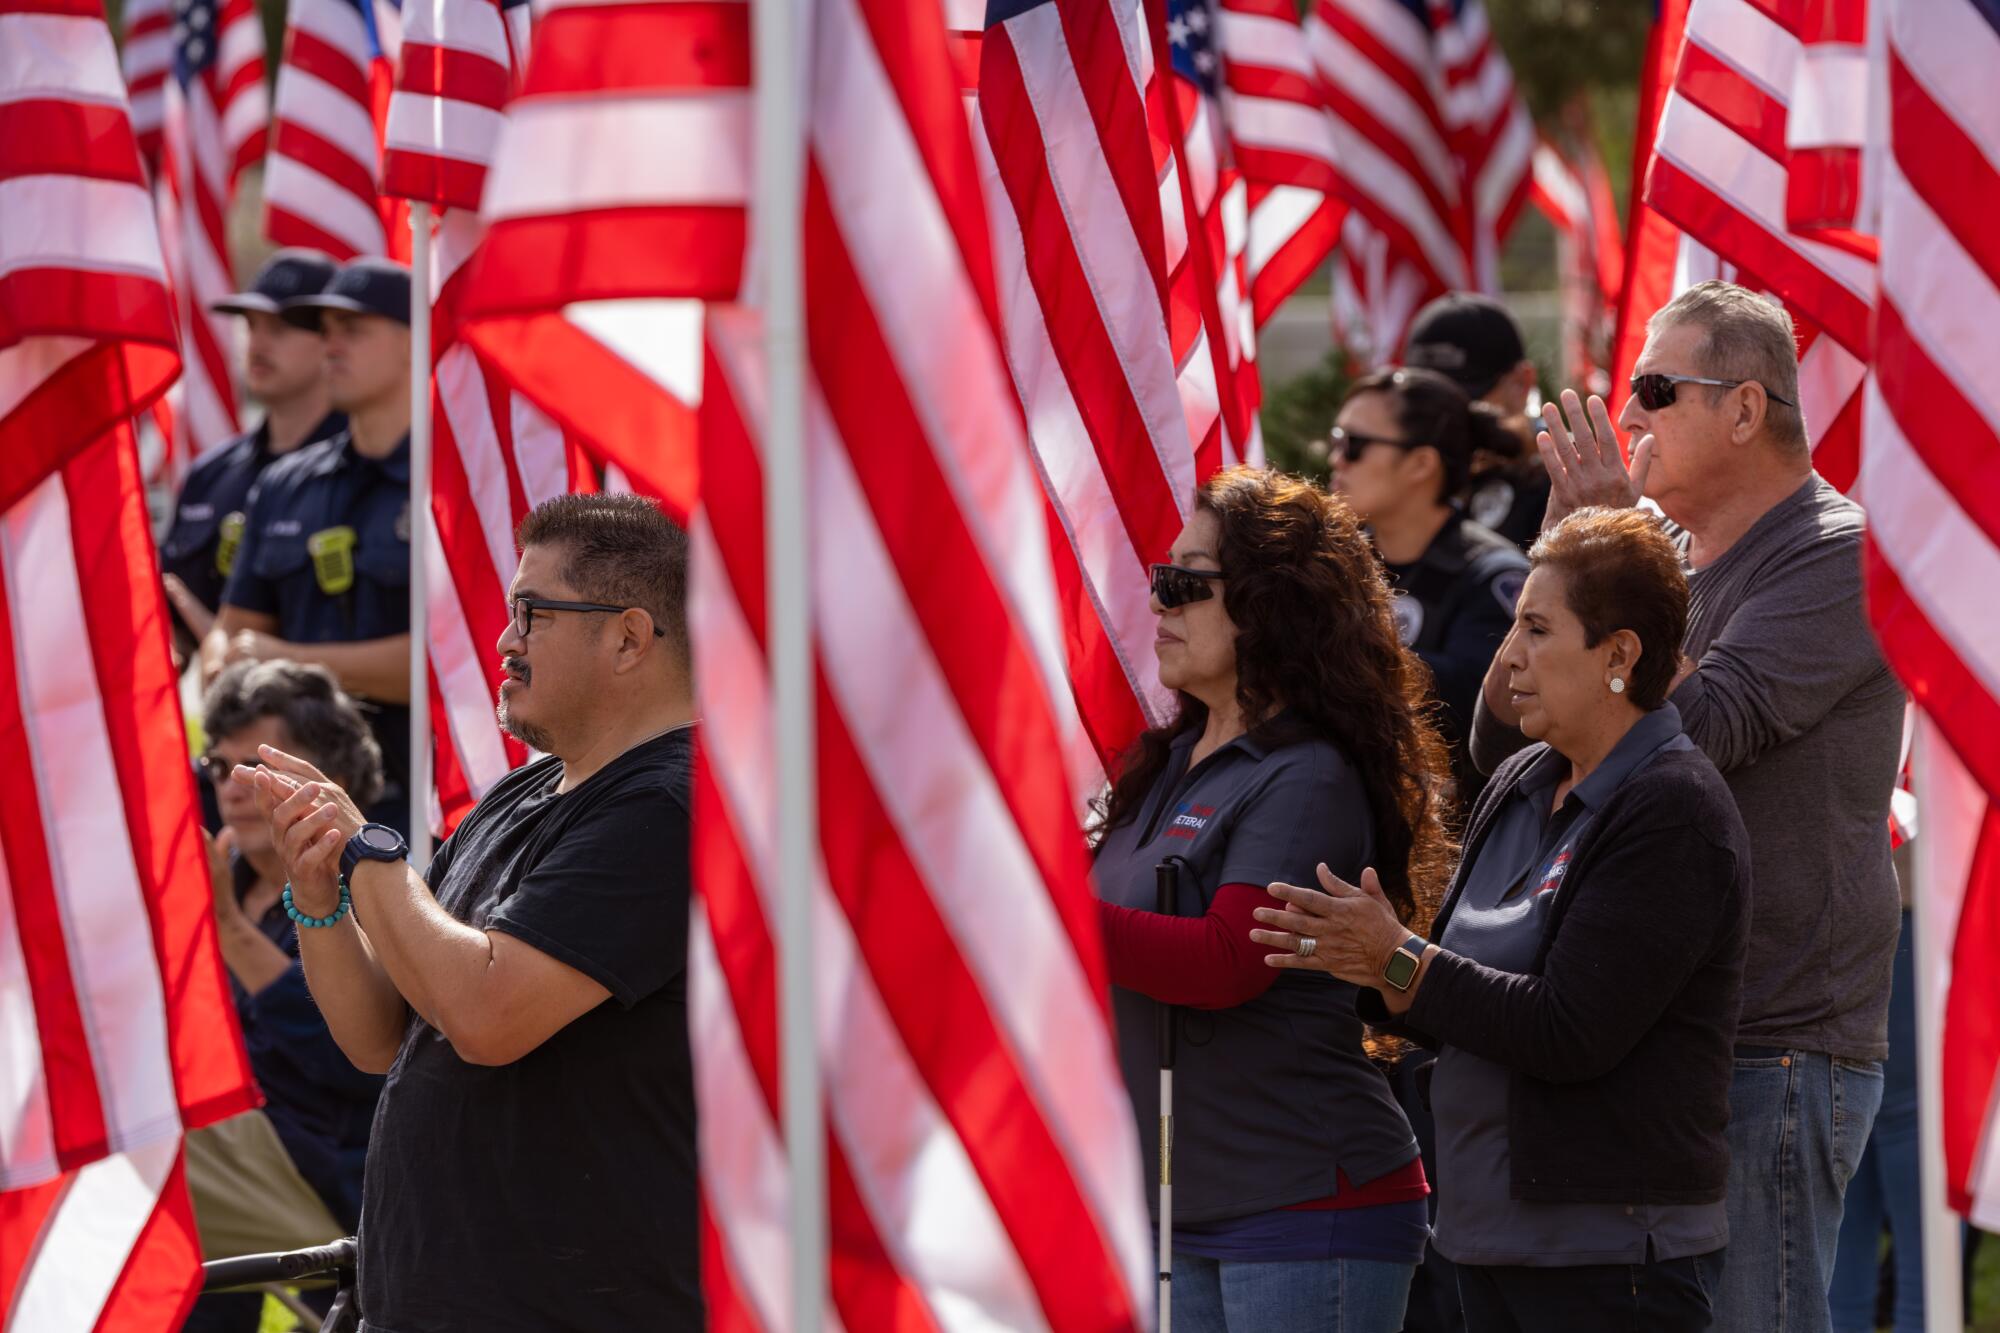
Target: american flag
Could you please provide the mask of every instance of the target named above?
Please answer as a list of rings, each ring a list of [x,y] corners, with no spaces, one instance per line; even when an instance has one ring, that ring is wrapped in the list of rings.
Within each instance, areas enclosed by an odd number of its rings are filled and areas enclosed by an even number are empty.
[[[8,227],[0,276],[0,627],[0,979],[0,1325],[40,1333],[176,1326],[194,1292],[199,1258],[181,1164],[182,1132],[256,1104],[214,935],[207,875],[136,451],[127,424],[179,369],[163,257],[111,36],[95,0],[0,0],[0,52],[35,52],[34,61],[0,59],[0,210],[39,225]]]
[[[150,168],[157,165],[161,144],[165,85],[174,58],[172,0],[128,0],[124,7],[121,58],[129,95],[132,124],[141,156]]]
[[[1255,325],[1260,328],[1332,251],[1348,207],[1337,195],[1338,184],[1333,126],[1321,81],[1306,45],[1295,0],[1221,0],[1218,17],[1224,82],[1224,119],[1247,190],[1248,225],[1245,269]]]
[[[950,1325],[1135,1327],[1143,1320],[1150,1283],[1135,1134],[1112,1059],[1085,867],[1062,756],[1063,646],[1039,487],[1006,363],[981,179],[938,9],[887,0],[829,0],[809,18],[809,160],[803,225],[810,391],[804,403],[815,557],[821,877],[814,892],[832,1249],[831,1318],[847,1328]],[[671,491],[685,491],[679,442],[628,434],[700,401],[700,488],[691,609],[706,757],[697,777],[695,879],[701,894],[691,948],[690,994],[703,1139],[706,1291],[717,1327],[783,1327],[788,1317],[785,1173],[777,1097],[778,1040],[771,929],[774,773],[764,614],[761,383],[754,311],[720,305],[707,314],[710,349],[693,384],[667,351],[685,344],[684,298],[729,299],[741,280],[747,177],[748,18],[739,4],[558,7],[537,25],[528,89],[511,108],[485,210],[493,225],[472,276],[470,337],[510,373],[534,370],[536,348],[610,368],[615,404],[543,398],[553,413],[603,432]],[[594,86],[615,70],[620,104],[603,112],[565,100],[566,79]],[[630,201],[631,229],[576,202],[616,196]],[[704,151],[657,155],[662,130]],[[1001,899],[979,889],[998,876],[1015,887]]]
[[[513,534],[527,511],[551,495],[596,488],[595,472],[588,457],[459,337],[458,309],[466,268],[483,232],[477,214],[505,105],[527,60],[528,5],[480,0],[409,0],[395,88],[386,109],[383,193],[428,203],[441,210],[430,245],[433,303],[432,464],[431,503],[438,541],[426,550],[430,689],[438,827],[447,834],[497,779],[529,757],[524,745],[499,730],[492,710],[500,666],[492,649],[506,621],[505,591],[517,560]]]
[[[161,157],[157,194],[162,239],[186,355],[183,380],[177,387],[164,473],[175,482],[195,458],[236,434],[240,427],[231,356],[232,318],[212,312],[209,305],[236,290],[230,259],[227,220],[243,169],[262,159],[266,144],[268,108],[262,27],[253,0],[171,0],[171,73],[164,86]]]
[[[1158,101],[1179,162],[1190,241],[1183,262],[1192,279],[1215,368],[1222,419],[1219,452],[1197,450],[1197,470],[1205,475],[1216,467],[1242,462],[1262,463],[1262,440],[1256,412],[1261,403],[1261,386],[1256,363],[1256,339],[1248,283],[1248,189],[1219,106],[1223,70],[1218,3],[1214,0],[1168,0],[1166,34],[1172,74]],[[1179,265],[1170,270],[1171,281],[1180,281]]]
[[[1062,0],[998,11],[982,36],[983,6],[952,6],[965,91],[977,94],[973,141],[985,181],[1010,365],[1062,543],[1055,556],[1076,705],[1093,747],[1071,766],[1080,784],[1117,757],[1146,726],[1162,723],[1171,704],[1153,672],[1146,566],[1172,545],[1191,503],[1204,444],[1219,458],[1221,428],[1214,369],[1189,271],[1181,300],[1172,299],[1167,267],[1187,265],[1179,170],[1169,139],[1149,131],[1147,103],[1161,96],[1143,4],[1130,0]],[[1090,135],[1065,132],[1078,124],[1095,126]]]
[[[1807,7],[1774,0],[1692,0],[1672,90],[1665,97],[1645,185],[1647,204],[1685,233],[1677,260],[1677,287],[1718,275],[1768,290],[1787,305],[1800,329],[1802,407],[1820,472],[1845,491],[1858,475],[1862,407],[1875,274],[1871,256],[1788,225],[1787,202],[1792,162],[1787,145],[1788,111],[1800,65],[1801,44],[1796,30]]]
[[[695,503],[695,410],[701,399],[703,299],[730,299],[738,291],[746,246],[750,124],[748,16],[743,0],[688,4],[648,0],[618,7],[559,0],[538,14],[529,72],[507,112],[480,208],[487,229],[470,264],[459,310],[465,336],[513,384],[601,461],[684,517]]]
[[[1947,1178],[1953,1205],[1989,1230],[2000,1226],[2000,1118],[1991,1099],[2000,1063],[2000,636],[1991,607],[2000,576],[2000,403],[1992,370],[2000,358],[2000,251],[1991,217],[2000,189],[2000,10],[1989,0],[1876,0],[1886,6],[1886,46],[1873,65],[1888,98],[1888,143],[1878,146],[1880,256],[1873,376],[1867,390],[1862,475],[1869,508],[1868,608],[1887,655],[1931,726],[1921,842],[1931,842],[1925,928],[1942,944],[1931,965],[1950,974],[1942,1030],[1943,1118]]]
[[[342,260],[364,255],[409,256],[407,210],[377,195],[382,138],[401,39],[401,16],[393,0],[293,0],[288,9],[285,48],[277,81],[275,112],[265,181],[266,233],[275,244],[314,247]]]
[[[1333,112],[1342,193],[1354,209],[1343,230],[1337,307],[1350,348],[1369,360],[1394,359],[1416,309],[1430,297],[1449,290],[1498,290],[1498,251],[1527,196],[1535,138],[1529,118],[1478,0],[1317,0],[1309,25],[1309,41]]]

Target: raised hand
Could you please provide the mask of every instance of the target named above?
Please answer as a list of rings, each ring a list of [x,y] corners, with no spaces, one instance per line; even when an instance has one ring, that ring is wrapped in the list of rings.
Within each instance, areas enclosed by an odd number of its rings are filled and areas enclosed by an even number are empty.
[[[1278,968],[1316,970],[1359,985],[1380,985],[1385,961],[1407,934],[1388,902],[1373,868],[1364,870],[1360,887],[1346,883],[1322,864],[1316,869],[1323,891],[1279,883],[1270,884],[1267,892],[1288,906],[1256,909],[1253,916],[1273,929],[1251,930],[1252,940],[1280,951],[1266,956],[1267,965]],[[1316,941],[1304,954],[1299,953],[1303,939]]]
[[[1629,469],[1603,399],[1593,394],[1586,405],[1574,390],[1564,390],[1559,401],[1546,402],[1542,411],[1543,427],[1535,441],[1551,481],[1551,492],[1542,528],[1546,531],[1576,509],[1595,505],[1621,508],[1635,506],[1643,494],[1656,440],[1648,433],[1634,444]]]

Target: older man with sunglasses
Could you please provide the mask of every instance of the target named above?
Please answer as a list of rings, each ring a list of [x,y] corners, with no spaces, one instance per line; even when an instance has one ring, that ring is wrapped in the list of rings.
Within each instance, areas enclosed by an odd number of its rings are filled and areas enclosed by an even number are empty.
[[[1552,478],[1549,523],[1586,504],[1636,505],[1643,495],[1665,512],[1689,570],[1691,613],[1672,699],[1690,735],[1725,774],[1751,839],[1753,915],[1731,1099],[1728,1262],[1713,1279],[1719,1330],[1827,1330],[1827,1299],[1845,1188],[1857,1165],[1881,1099],[1891,973],[1900,905],[1890,854],[1887,808],[1899,761],[1904,699],[1865,622],[1861,597],[1862,511],[1816,474],[1799,402],[1795,334],[1782,307],[1733,283],[1704,282],[1654,315],[1620,423],[1635,441],[1628,468],[1603,401],[1569,392],[1546,410],[1538,445]],[[1497,662],[1474,723],[1473,758],[1488,769],[1521,743]]]

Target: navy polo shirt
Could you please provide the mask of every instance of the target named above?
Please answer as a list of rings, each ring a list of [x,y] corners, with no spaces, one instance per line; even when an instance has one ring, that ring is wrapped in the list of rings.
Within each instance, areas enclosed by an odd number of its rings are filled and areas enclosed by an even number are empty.
[[[1513,1198],[1510,1185],[1509,1070],[1494,1062],[1447,1045],[1438,1057],[1431,1095],[1438,1131],[1439,1205],[1435,1243],[1444,1256],[1459,1264],[1561,1267],[1667,1260],[1710,1252],[1727,1243],[1725,1204],[1643,1204],[1524,1202]],[[1672,704],[1665,704],[1637,721],[1600,764],[1552,810],[1553,795],[1572,764],[1555,750],[1547,750],[1528,767],[1491,821],[1439,943],[1442,948],[1501,972],[1530,973],[1578,840],[1620,785],[1661,754],[1694,749]]]
[[[270,451],[268,421],[204,455],[192,466],[178,498],[175,515],[161,547],[162,571],[176,575],[210,611],[218,609],[247,518],[247,500],[254,483],[279,456]],[[345,429],[346,418],[338,413],[330,413],[319,422],[300,448],[325,439]]]
[[[1365,1056],[1353,986],[1318,973],[1284,970],[1261,996],[1227,1010],[1178,1009],[1174,1161],[1175,1221],[1183,1225],[1225,1221],[1337,1195],[1339,1172],[1358,1185],[1403,1167],[1418,1155],[1416,1140],[1384,1077]],[[1176,738],[1167,767],[1134,818],[1107,833],[1094,860],[1098,894],[1109,902],[1150,912],[1156,910],[1156,865],[1171,855],[1186,860],[1174,915],[1199,917],[1226,883],[1313,885],[1319,861],[1352,883],[1375,857],[1368,791],[1337,747],[1316,738],[1268,747],[1251,736],[1239,737],[1190,767],[1196,732]],[[1112,989],[1120,1061],[1147,1162],[1157,1157],[1159,1003],[1133,990]]]
[[[271,463],[249,494],[247,524],[223,598],[224,604],[276,617],[279,637],[301,644],[367,641],[409,632],[410,625],[409,575],[411,512],[408,437],[386,458],[371,459],[356,451],[346,430]],[[376,810],[393,811],[406,801],[409,767],[408,707],[363,700],[364,710],[383,752],[387,790]]]

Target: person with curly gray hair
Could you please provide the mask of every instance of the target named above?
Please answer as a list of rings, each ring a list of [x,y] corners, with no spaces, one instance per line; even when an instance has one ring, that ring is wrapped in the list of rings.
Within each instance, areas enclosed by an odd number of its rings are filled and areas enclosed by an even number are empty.
[[[381,792],[383,759],[365,717],[325,668],[284,660],[234,663],[219,675],[206,692],[202,718],[209,746],[198,762],[219,803],[224,826],[209,848],[217,940],[231,980],[250,1064],[266,1105],[189,1136],[186,1165],[205,1257],[213,1259],[324,1243],[351,1233],[358,1223],[363,1161],[381,1078],[355,1070],[340,1051],[306,986],[294,923],[281,904],[286,877],[281,856],[249,788],[228,779],[236,764],[258,765],[260,744],[307,756],[366,802]],[[189,1329],[256,1329],[262,1298],[204,1297]]]

